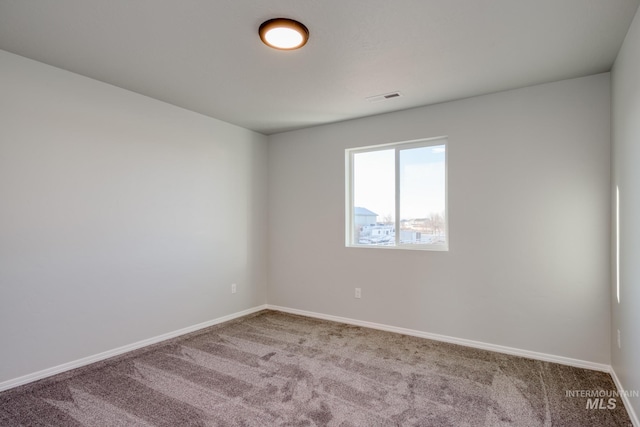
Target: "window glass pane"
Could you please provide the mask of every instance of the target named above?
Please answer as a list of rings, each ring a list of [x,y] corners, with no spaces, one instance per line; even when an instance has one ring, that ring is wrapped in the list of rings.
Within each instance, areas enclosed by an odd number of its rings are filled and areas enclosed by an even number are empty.
[[[352,243],[360,245],[395,245],[395,149],[390,149],[353,154],[353,226]]]
[[[347,203],[346,246],[382,247],[436,251],[448,251],[448,224],[446,208],[446,137],[416,140],[345,150],[347,165],[346,183]]]
[[[438,145],[409,149],[403,149],[399,152],[400,204],[400,244],[410,244],[441,245],[446,243],[445,234],[445,145]]]

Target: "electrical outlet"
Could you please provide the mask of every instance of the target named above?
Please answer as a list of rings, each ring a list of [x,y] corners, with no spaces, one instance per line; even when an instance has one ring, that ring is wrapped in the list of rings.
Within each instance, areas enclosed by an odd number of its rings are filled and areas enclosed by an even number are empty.
[[[361,298],[361,288],[355,288],[355,298]]]
[[[237,287],[235,283],[231,284],[231,293],[234,294],[236,293],[237,289]]]
[[[619,328],[617,331],[617,343],[619,350],[621,347],[621,334]]]

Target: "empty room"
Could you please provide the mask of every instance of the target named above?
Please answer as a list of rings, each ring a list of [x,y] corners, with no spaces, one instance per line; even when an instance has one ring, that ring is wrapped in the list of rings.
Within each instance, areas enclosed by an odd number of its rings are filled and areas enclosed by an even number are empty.
[[[30,0],[0,0],[0,426],[640,426],[640,148],[640,0],[263,0]]]

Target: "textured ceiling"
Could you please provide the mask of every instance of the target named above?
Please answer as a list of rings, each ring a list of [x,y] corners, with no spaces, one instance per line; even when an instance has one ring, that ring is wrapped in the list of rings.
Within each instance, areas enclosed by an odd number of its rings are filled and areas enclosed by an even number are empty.
[[[267,134],[414,107],[535,84],[609,71],[637,8],[639,0],[181,0],[0,0],[0,48],[244,127]],[[257,34],[260,23],[275,16],[298,19],[310,29],[310,40],[303,49],[289,52],[269,49],[260,42]],[[403,96],[374,104],[365,98],[399,90]]]

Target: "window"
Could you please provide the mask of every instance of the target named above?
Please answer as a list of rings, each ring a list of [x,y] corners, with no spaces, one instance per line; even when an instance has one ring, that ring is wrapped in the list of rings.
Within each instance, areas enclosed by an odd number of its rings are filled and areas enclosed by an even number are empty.
[[[448,250],[448,241],[446,179],[446,137],[380,145],[346,150],[346,245],[354,247],[381,247],[432,250]]]

